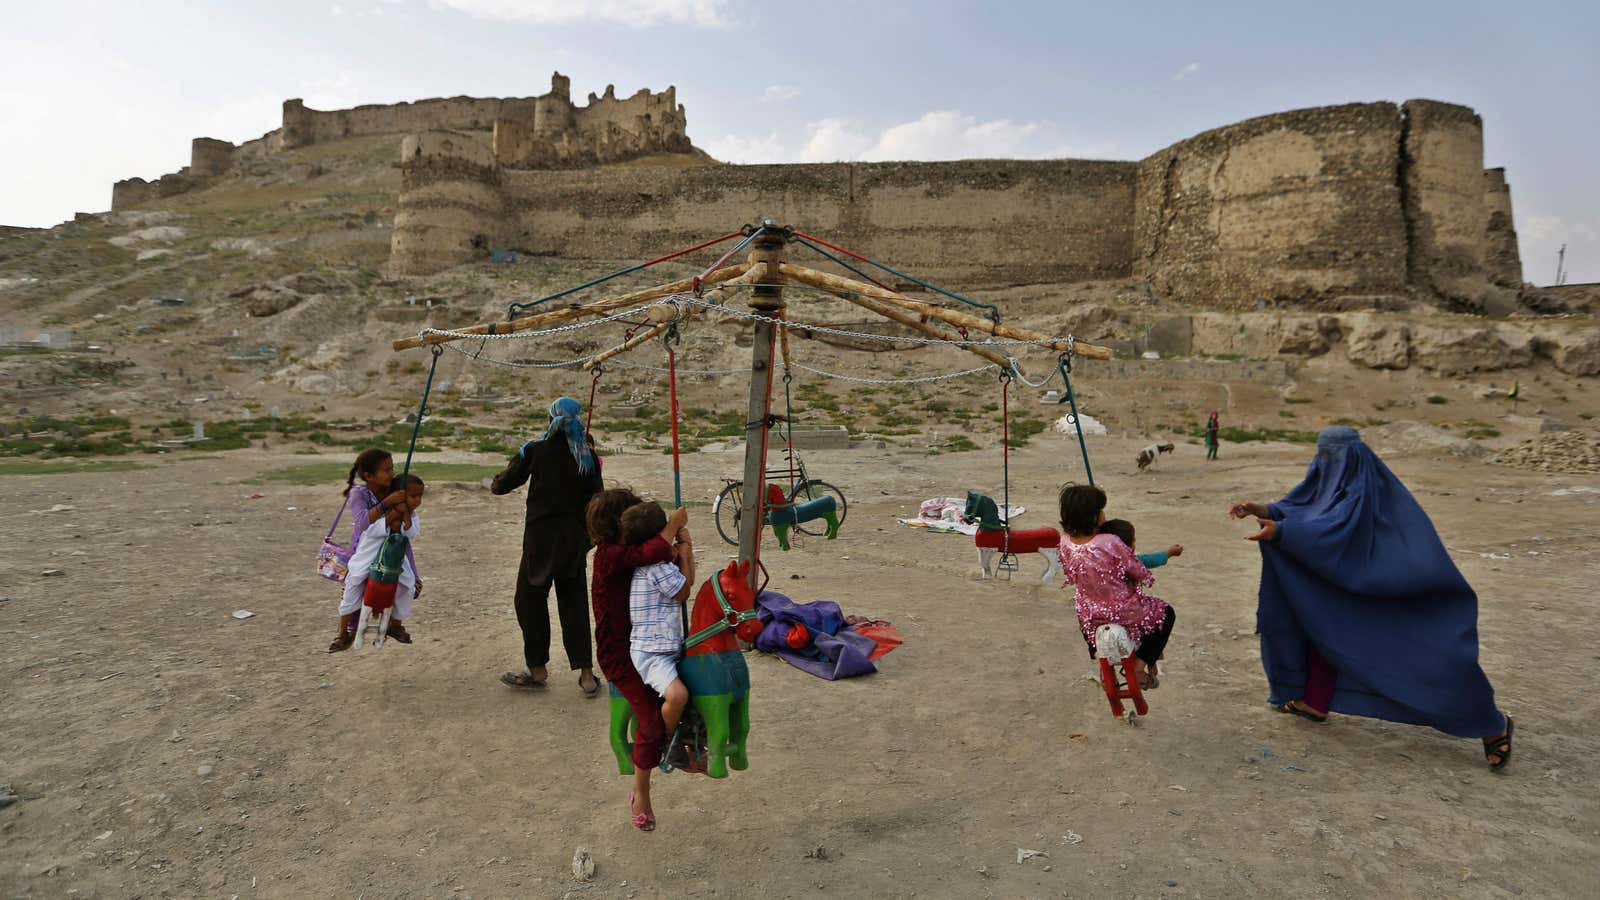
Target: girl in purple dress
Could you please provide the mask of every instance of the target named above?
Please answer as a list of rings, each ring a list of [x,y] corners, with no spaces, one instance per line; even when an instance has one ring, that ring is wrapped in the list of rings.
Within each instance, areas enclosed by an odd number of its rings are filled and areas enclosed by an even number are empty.
[[[378,448],[369,448],[359,453],[350,470],[344,495],[352,521],[352,529],[347,558],[354,555],[363,532],[372,524],[405,499],[404,492],[390,490],[395,474],[392,456],[389,452]],[[328,649],[330,653],[347,649],[353,641],[357,614],[340,614],[339,629]],[[419,581],[416,590],[420,594],[421,585]]]

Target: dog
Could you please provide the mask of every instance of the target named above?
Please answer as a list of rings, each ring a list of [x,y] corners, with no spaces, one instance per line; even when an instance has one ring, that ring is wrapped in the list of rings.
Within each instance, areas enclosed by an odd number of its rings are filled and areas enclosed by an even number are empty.
[[[1168,443],[1166,444],[1151,444],[1141,450],[1137,457],[1138,472],[1142,473],[1154,464],[1160,454],[1174,453],[1175,444]]]

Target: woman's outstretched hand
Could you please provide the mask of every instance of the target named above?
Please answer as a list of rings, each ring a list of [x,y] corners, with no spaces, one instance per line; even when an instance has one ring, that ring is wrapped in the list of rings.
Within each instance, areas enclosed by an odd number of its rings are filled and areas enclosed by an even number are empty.
[[[1266,518],[1270,517],[1269,511],[1265,505],[1253,502],[1235,502],[1228,508],[1228,514],[1234,518],[1244,518],[1248,516],[1254,516],[1260,518]]]
[[[1266,517],[1255,516],[1260,529],[1257,533],[1245,537],[1246,540],[1261,542],[1270,542],[1276,539],[1277,535],[1278,525],[1276,521]]]

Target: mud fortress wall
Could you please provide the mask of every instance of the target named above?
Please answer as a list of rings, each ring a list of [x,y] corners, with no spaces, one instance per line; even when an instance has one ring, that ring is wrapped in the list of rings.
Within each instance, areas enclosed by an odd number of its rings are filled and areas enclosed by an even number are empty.
[[[557,167],[616,162],[660,152],[688,152],[693,149],[687,136],[685,110],[677,104],[674,87],[658,93],[643,89],[621,100],[609,84],[603,95],[589,94],[587,106],[575,107],[570,101],[570,80],[558,72],[552,75],[551,92],[537,97],[507,98],[453,97],[330,111],[310,109],[298,98],[283,102],[281,127],[242,145],[205,137],[192,141],[190,166],[153,181],[133,177],[113,185],[113,210],[193,190],[241,165],[291,149],[354,137],[445,130],[493,132],[493,145],[504,147],[497,160],[502,165]]]
[[[1327,106],[1266,116],[1196,135],[1137,162],[1050,160],[599,169],[565,172],[515,167],[501,147],[483,147],[469,135],[420,135],[408,140],[392,264],[400,272],[423,273],[469,260],[487,244],[595,262],[645,258],[766,215],[831,236],[919,273],[972,285],[1134,276],[1176,299],[1232,309],[1356,296],[1419,294],[1442,298],[1461,308],[1488,308],[1522,281],[1504,171],[1482,169],[1482,122],[1468,108],[1430,101]],[[439,155],[448,141],[461,166]]]

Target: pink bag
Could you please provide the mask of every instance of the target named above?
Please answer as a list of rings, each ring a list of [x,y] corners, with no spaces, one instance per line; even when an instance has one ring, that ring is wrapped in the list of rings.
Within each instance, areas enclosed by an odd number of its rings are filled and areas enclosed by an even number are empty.
[[[347,497],[322,542],[316,558],[316,570],[318,575],[329,580],[342,583],[347,574],[350,552],[348,547],[334,543],[331,539],[348,504]]]

